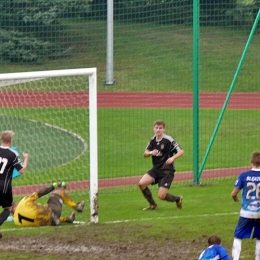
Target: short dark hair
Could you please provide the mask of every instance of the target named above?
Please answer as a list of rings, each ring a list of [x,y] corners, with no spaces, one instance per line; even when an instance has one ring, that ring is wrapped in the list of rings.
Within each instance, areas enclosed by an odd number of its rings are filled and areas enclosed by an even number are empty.
[[[164,129],[165,127],[165,122],[162,120],[157,120],[154,122],[154,126],[157,125],[162,125]]]
[[[221,244],[221,240],[220,237],[219,237],[215,235],[214,235],[208,238],[208,245],[218,244],[219,246]]]
[[[259,167],[260,165],[260,151],[254,151],[251,156],[251,162],[254,166]]]

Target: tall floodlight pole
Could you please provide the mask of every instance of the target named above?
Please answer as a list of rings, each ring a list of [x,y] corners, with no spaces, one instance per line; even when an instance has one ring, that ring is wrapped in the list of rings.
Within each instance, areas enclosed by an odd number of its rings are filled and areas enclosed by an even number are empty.
[[[107,0],[107,59],[106,76],[106,80],[105,84],[107,85],[111,85],[114,84],[113,73],[114,75],[113,58],[113,15],[113,0]]]

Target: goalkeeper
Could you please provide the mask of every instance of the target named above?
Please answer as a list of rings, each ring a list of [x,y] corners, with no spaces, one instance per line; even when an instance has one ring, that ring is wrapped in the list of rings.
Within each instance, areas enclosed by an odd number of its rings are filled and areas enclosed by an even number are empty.
[[[24,197],[19,203],[13,202],[12,211],[14,215],[14,221],[15,225],[20,226],[56,226],[62,223],[73,223],[75,219],[75,214],[74,212],[67,217],[61,217],[62,205],[65,204],[69,206],[73,209],[78,212],[82,212],[84,208],[85,202],[75,203],[69,195],[65,192],[66,186],[65,182],[56,182],[51,185],[41,189],[38,191]],[[36,200],[52,191],[52,193],[47,202],[47,204],[36,203]]]

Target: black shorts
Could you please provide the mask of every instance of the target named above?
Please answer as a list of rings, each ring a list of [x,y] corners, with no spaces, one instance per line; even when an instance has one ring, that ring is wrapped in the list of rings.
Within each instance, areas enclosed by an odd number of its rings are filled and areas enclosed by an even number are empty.
[[[13,198],[12,189],[13,188],[9,189],[8,188],[7,193],[2,194],[0,190],[0,206],[2,206],[2,208],[7,208],[12,206]]]
[[[153,168],[147,172],[153,179],[154,177],[154,183],[151,184],[153,185],[158,184],[158,187],[164,187],[169,189],[173,181],[174,177],[174,172],[176,172],[172,169],[159,169]]]

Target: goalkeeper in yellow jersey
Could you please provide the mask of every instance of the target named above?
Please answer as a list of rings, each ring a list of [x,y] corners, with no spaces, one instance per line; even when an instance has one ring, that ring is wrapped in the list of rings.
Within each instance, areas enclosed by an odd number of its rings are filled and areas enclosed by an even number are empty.
[[[19,203],[13,202],[12,212],[14,215],[14,221],[15,225],[20,226],[56,226],[63,222],[72,223],[75,219],[75,213],[73,213],[67,217],[61,217],[62,205],[65,204],[69,206],[73,209],[78,212],[82,212],[84,208],[85,202],[83,201],[79,203],[74,202],[70,196],[65,192],[66,186],[66,182],[55,182],[55,183],[29,195],[25,196]],[[52,192],[46,204],[41,204],[36,202],[39,198],[49,193]]]

